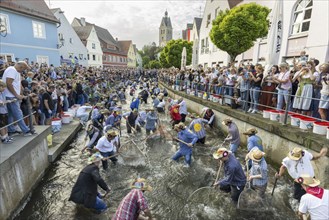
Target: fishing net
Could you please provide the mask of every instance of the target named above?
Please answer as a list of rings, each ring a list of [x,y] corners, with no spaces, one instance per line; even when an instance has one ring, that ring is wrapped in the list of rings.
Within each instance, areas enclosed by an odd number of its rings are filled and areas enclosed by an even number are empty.
[[[258,194],[257,191],[253,190],[250,186],[250,182],[249,181],[246,185],[245,189],[242,191],[239,197],[237,208],[241,210],[252,211],[266,211],[267,209],[265,198],[261,198]]]

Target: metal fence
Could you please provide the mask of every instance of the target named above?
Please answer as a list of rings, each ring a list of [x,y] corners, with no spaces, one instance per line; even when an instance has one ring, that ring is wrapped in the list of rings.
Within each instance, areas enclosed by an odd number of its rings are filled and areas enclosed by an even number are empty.
[[[29,118],[29,125],[30,131],[33,131],[34,129],[33,121],[32,118],[33,114],[38,113],[35,111],[33,112],[28,115],[24,116],[24,117],[13,122],[8,124],[7,125],[0,128],[0,130],[6,128],[19,122],[20,121],[26,119],[24,118]]]
[[[219,86],[211,83],[202,83],[192,82],[184,80],[177,80],[173,81],[167,77],[162,77],[161,81],[175,90],[180,91],[184,91],[187,95],[195,96],[215,102],[217,102],[221,105],[225,105],[227,104],[232,106],[232,102],[236,102],[237,98],[233,95],[238,92],[241,103],[242,110],[246,113],[248,113],[249,106],[256,105],[257,109],[262,106],[266,110],[270,109],[278,111],[285,114],[282,120],[280,120],[283,124],[287,124],[289,114],[290,115],[296,115],[303,116],[314,119],[314,120],[324,122],[329,122],[328,119],[329,113],[326,120],[302,114],[297,112],[293,110],[292,105],[294,99],[296,98],[311,99],[311,101],[316,101],[320,102],[322,99],[314,98],[304,97],[293,95],[291,90],[286,90],[286,94],[278,94],[278,90],[273,91],[275,92],[261,90],[252,88],[248,86],[242,89],[231,86],[223,85]],[[277,97],[280,95],[288,97],[279,97],[284,100],[283,105],[284,103],[285,108],[276,106],[262,105],[259,101],[263,94],[270,94]],[[259,92],[259,99],[255,101],[250,101],[252,100],[250,96],[252,92]],[[309,110],[300,110],[303,111],[311,111]]]

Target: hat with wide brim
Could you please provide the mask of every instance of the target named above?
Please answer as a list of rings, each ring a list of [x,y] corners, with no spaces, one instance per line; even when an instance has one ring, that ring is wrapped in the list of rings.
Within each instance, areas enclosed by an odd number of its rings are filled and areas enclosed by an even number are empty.
[[[312,177],[308,174],[303,174],[298,178],[296,180],[297,182],[304,185],[311,187],[315,187],[320,185],[321,181]]]
[[[137,178],[139,179],[135,179],[131,185],[130,188],[135,189],[139,189],[145,191],[150,191],[150,193],[153,189],[148,183],[146,179],[142,178]]]
[[[242,133],[245,135],[253,135],[257,133],[258,132],[257,129],[253,128],[250,128],[246,131]]]
[[[300,160],[303,155],[303,150],[300,148],[299,147],[295,147],[294,149],[289,152],[287,156],[292,160]]]
[[[220,159],[227,156],[230,152],[231,154],[231,151],[230,151],[225,148],[219,148],[218,150],[213,153],[213,157],[216,159]]]
[[[174,126],[174,128],[177,128],[182,130],[186,128],[186,125],[182,122],[179,123]]]
[[[118,131],[114,130],[109,130],[105,133],[108,135],[114,137],[118,136],[119,132],[118,134]]]
[[[222,121],[223,126],[224,125],[227,125],[227,123],[232,123],[232,119],[230,118],[228,118]]]
[[[260,162],[264,156],[266,154],[260,150],[258,148],[253,150],[252,150],[248,153],[248,157],[252,160],[258,162]]]

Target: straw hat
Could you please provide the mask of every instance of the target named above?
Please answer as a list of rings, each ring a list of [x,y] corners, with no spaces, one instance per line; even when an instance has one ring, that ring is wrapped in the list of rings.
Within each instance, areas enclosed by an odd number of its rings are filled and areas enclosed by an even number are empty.
[[[109,130],[105,133],[109,136],[116,137],[118,134],[119,133],[115,130]]]
[[[88,158],[88,163],[91,164],[95,162],[100,161],[103,159],[103,156],[98,152],[94,154]]]
[[[230,152],[231,154],[231,151],[230,151],[225,148],[220,148],[215,152],[213,153],[213,157],[216,159],[220,159],[224,157],[227,157]]]
[[[296,180],[297,182],[303,185],[305,185],[311,187],[315,187],[319,185],[320,185],[320,180],[318,180],[312,177],[308,174],[303,174],[298,178]]]
[[[179,123],[174,126],[174,128],[178,128],[181,129],[181,130],[186,128],[185,124],[182,122]]]
[[[265,154],[264,152],[263,152],[257,148],[258,149],[255,149],[249,152],[248,157],[252,160],[258,162],[262,161],[261,160]]]
[[[104,109],[99,112],[102,114],[110,114],[111,113],[108,109]]]
[[[95,107],[102,107],[102,103],[96,103]]]
[[[246,131],[242,133],[245,135],[253,135],[258,133],[257,129],[253,128],[250,128]]]
[[[296,147],[288,153],[288,157],[292,160],[300,160],[304,153],[302,149],[298,147]]]
[[[137,178],[139,179],[135,179],[133,183],[131,184],[131,188],[134,189],[139,189],[145,191],[152,191],[153,189],[148,183],[146,179],[142,178]]]
[[[227,125],[228,123],[232,123],[232,119],[230,118],[226,118],[226,119],[222,121],[223,126],[224,125]]]

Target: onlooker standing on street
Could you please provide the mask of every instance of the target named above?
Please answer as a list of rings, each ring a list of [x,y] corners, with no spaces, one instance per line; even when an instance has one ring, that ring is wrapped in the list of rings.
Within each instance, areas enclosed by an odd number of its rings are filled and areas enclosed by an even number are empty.
[[[277,110],[282,110],[284,102],[285,102],[286,106],[286,109],[290,110],[290,106],[287,106],[288,100],[290,98],[288,95],[288,91],[292,89],[292,84],[290,78],[290,76],[289,67],[287,63],[281,63],[279,67],[280,73],[278,77],[273,77],[273,81],[277,83],[278,83],[278,88],[277,86],[278,91]]]
[[[42,95],[43,109],[43,113],[45,114],[46,124],[47,125],[51,125],[52,112],[54,111],[54,103],[52,98],[52,94],[55,89],[55,86],[53,85],[49,85],[46,92]]]
[[[23,132],[25,137],[31,135],[30,129],[27,127],[23,119],[23,114],[20,108],[20,100],[21,100],[26,97],[21,95],[21,72],[22,72],[28,68],[28,67],[27,63],[23,61],[19,61],[13,66],[8,67],[5,71],[2,78],[5,83],[6,83],[7,87],[4,92],[5,96],[6,96],[6,100],[10,100],[13,102],[7,103],[8,113],[8,122],[9,124],[16,120],[20,128]],[[8,126],[8,132],[13,133],[17,132],[13,125]]]
[[[6,87],[6,84],[2,81],[0,81],[0,128],[3,127],[5,127],[4,128],[0,130],[1,138],[2,143],[7,144],[8,144],[12,143],[12,139],[8,137],[8,131],[6,126],[8,125],[8,118],[7,103],[11,102],[11,100],[6,100],[4,93],[3,93]]]

